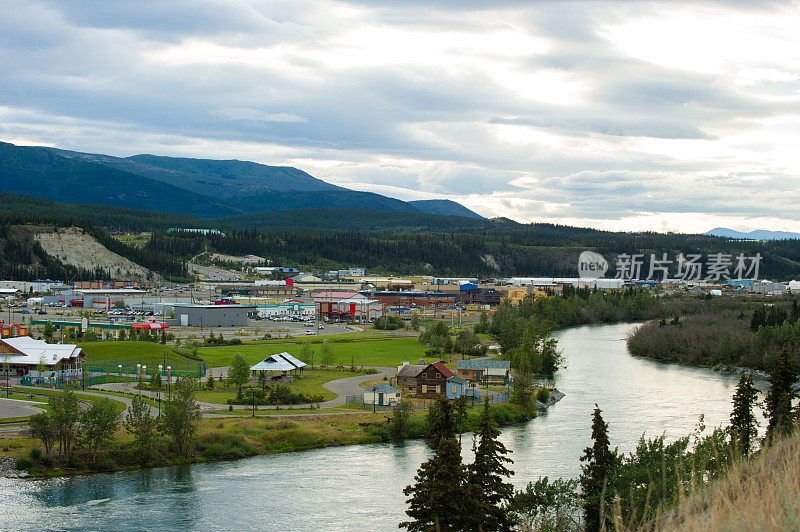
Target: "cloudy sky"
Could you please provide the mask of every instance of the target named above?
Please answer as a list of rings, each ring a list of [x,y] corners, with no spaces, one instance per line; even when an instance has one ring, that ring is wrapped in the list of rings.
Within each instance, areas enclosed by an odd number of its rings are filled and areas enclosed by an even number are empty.
[[[522,221],[547,221],[605,228],[703,231],[716,226],[800,230],[800,3],[761,1],[482,1],[476,0],[308,1],[162,0],[112,1],[0,0],[0,140],[122,155],[142,154],[245,159],[271,164],[290,164],[333,183],[407,199],[452,198],[486,216],[506,216]]]

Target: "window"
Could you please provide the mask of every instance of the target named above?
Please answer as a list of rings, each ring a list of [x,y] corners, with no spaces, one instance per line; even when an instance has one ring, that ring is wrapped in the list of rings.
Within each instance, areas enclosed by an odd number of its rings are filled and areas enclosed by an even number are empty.
[[[435,391],[438,395],[441,391],[441,389],[440,385],[436,385],[435,390]]]
[[[452,394],[454,394],[454,396],[457,392],[457,388],[454,384],[452,387]]]
[[[423,394],[427,393],[427,387],[426,385],[422,385],[421,387],[421,391]]]
[[[436,375],[437,380],[439,378],[441,378],[441,374],[437,372]]]

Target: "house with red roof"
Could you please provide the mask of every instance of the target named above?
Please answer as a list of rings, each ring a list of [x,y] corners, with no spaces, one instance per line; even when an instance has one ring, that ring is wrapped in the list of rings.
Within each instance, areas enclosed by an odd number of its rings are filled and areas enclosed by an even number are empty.
[[[417,375],[417,396],[426,397],[436,397],[434,396],[445,394],[447,390],[447,380],[455,374],[440,361],[428,365]]]

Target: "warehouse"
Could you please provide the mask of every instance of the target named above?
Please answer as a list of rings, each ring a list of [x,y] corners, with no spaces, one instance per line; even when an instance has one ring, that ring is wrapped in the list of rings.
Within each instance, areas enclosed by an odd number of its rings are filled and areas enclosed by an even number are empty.
[[[167,322],[171,326],[218,327],[240,327],[248,325],[248,319],[256,317],[257,313],[257,305],[231,304],[227,305],[201,304],[193,305],[174,305],[174,319]]]

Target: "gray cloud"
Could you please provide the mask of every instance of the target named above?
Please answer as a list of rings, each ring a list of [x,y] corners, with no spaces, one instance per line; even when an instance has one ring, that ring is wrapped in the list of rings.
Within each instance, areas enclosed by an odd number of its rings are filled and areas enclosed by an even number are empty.
[[[765,122],[797,115],[797,101],[790,98],[800,90],[800,64],[776,64],[769,57],[747,66],[754,68],[753,78],[745,88],[721,74],[665,66],[621,53],[601,30],[607,26],[640,14],[652,14],[666,4],[589,2],[237,2],[204,0],[100,3],[42,0],[20,4],[0,0],[0,130],[5,139],[20,138],[67,148],[130,154],[138,151],[216,157],[209,147],[224,144],[230,154],[276,164],[301,158],[312,166],[303,168],[330,178],[397,186],[433,194],[486,195],[488,206],[492,194],[566,206],[561,217],[612,218],[638,212],[778,213],[791,222],[799,216],[783,198],[787,192],[795,192],[793,168],[774,160]],[[562,76],[567,87],[584,84],[573,104],[539,98],[535,76],[528,91],[514,76],[540,73]],[[428,37],[440,35],[445,44],[431,42],[430,58],[423,52],[416,61],[393,58],[394,49],[384,50],[392,31],[405,32],[409,50],[422,32]],[[453,33],[512,35],[504,49],[470,49],[470,40],[447,43]],[[755,10],[760,15],[783,7],[775,2],[704,2],[716,10]],[[342,39],[350,30],[375,30],[361,43]],[[333,170],[314,171],[313,161],[338,161]],[[537,38],[544,48],[516,49]],[[751,173],[770,188],[754,190]],[[171,58],[170,53],[194,53],[190,58]],[[696,5],[682,0],[669,4],[679,7]]]

